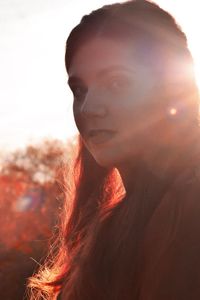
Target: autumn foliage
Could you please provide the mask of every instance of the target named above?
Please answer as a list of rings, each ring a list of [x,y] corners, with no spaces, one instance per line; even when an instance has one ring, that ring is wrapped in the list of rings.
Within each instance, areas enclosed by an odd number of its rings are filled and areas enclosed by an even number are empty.
[[[59,221],[59,213],[62,207],[64,196],[62,181],[62,172],[63,168],[67,168],[67,164],[74,147],[71,143],[65,144],[55,140],[51,141],[47,140],[36,146],[29,146],[25,149],[8,154],[6,159],[3,161],[0,174],[0,299],[9,300],[20,300],[25,299],[24,293],[27,278],[32,275],[44,258],[47,252],[52,235],[56,233]]]

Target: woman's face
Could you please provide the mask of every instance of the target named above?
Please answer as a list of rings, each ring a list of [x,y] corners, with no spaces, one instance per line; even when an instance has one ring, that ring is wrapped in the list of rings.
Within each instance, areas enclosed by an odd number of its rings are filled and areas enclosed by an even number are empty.
[[[153,137],[151,128],[158,120],[158,116],[154,111],[152,104],[155,96],[155,77],[149,69],[143,65],[141,61],[137,61],[133,46],[128,43],[122,43],[104,38],[97,38],[88,42],[77,51],[71,63],[69,70],[69,84],[74,96],[73,110],[76,124],[86,146],[98,164],[105,167],[116,167],[122,163],[131,161],[135,157],[143,155],[148,148]]]

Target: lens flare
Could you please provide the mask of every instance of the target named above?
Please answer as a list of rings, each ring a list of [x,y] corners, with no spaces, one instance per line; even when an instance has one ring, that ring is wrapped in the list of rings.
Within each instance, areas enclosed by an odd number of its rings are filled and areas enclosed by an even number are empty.
[[[177,109],[173,107],[169,109],[169,113],[171,116],[175,116],[177,113]]]

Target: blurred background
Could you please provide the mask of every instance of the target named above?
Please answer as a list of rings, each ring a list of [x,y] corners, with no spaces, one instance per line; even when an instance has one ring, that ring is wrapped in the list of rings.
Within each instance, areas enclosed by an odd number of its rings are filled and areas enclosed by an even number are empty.
[[[26,280],[44,259],[51,236],[56,233],[59,213],[62,206],[64,196],[59,171],[64,161],[67,165],[73,151],[76,132],[72,114],[72,96],[67,85],[67,77],[64,64],[65,41],[70,31],[80,20],[83,15],[98,7],[116,1],[90,0],[0,0],[0,298],[6,300],[22,300],[25,290]],[[200,47],[198,29],[200,25],[200,19],[198,15],[198,2],[194,0],[187,1],[175,0],[156,0],[155,2],[170,12],[176,19],[187,35],[190,48],[194,58],[197,83],[200,85]]]

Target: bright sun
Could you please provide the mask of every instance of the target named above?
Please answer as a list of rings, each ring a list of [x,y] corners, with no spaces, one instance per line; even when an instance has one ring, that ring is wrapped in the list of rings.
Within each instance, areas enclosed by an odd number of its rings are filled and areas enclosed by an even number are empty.
[[[198,39],[195,39],[193,34],[188,33],[187,38],[188,36],[188,42],[189,48],[192,54],[194,62],[194,69],[196,80],[199,89],[200,91],[200,59],[199,55],[200,51],[200,47]]]
[[[196,79],[199,90],[200,92],[200,60],[197,56],[196,59],[194,55],[194,59],[195,67],[194,65],[195,71]]]
[[[197,84],[200,91],[200,51],[199,34],[198,29],[200,25],[198,2],[199,1],[192,0],[188,1],[176,0],[177,1],[171,0],[155,0],[158,4],[159,5],[170,13],[174,16],[176,20],[181,26],[187,37],[188,41],[189,48],[192,54],[194,61],[194,65]]]
[[[83,1],[79,0],[69,1],[61,0],[56,2],[47,0],[42,1],[28,0],[20,0],[21,5],[14,5],[16,0],[0,1],[0,20],[3,19],[3,26],[0,26],[1,41],[0,54],[0,80],[1,84],[0,95],[1,108],[0,113],[0,149],[9,149],[23,146],[35,140],[45,137],[56,137],[64,140],[76,133],[76,129],[73,120],[71,105],[71,95],[69,91],[66,87],[66,74],[63,61],[66,36],[83,15],[98,7],[119,0],[87,0]],[[196,80],[200,91],[200,48],[198,27],[200,27],[199,9],[198,6],[199,2],[194,0],[187,1],[179,0],[152,0],[173,15],[178,23],[180,24],[188,39],[188,43],[194,59]],[[43,9],[40,8],[40,2],[44,3]],[[172,107],[171,114],[176,114],[176,112]]]

